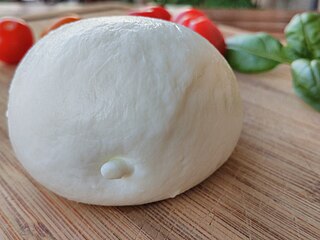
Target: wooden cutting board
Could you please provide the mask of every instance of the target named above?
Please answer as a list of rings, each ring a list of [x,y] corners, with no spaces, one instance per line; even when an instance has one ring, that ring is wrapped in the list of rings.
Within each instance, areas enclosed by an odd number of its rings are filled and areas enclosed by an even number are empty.
[[[237,74],[244,104],[244,124],[240,140],[230,159],[217,171],[204,182],[176,198],[146,205],[130,207],[106,207],[85,205],[69,201],[54,194],[36,183],[25,171],[15,157],[8,139],[6,119],[5,114],[9,87],[15,68],[1,65],[0,72],[0,239],[181,239],[267,239],[320,239],[320,115],[297,98],[292,91],[289,66],[281,66],[270,72],[257,75]],[[36,16],[30,23],[36,34],[53,19],[40,20]],[[85,17],[100,15],[117,15],[123,13],[123,9],[119,10],[81,13]],[[226,35],[242,32],[231,28],[221,27]]]

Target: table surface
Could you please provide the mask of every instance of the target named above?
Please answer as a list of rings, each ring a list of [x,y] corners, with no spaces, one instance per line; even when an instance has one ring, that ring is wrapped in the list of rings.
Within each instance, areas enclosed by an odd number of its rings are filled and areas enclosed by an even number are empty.
[[[244,121],[243,130],[238,144],[231,157],[222,167],[206,180],[197,186],[176,198],[146,205],[127,207],[111,207],[93,206],[72,202],[58,196],[39,185],[25,171],[15,157],[8,139],[6,119],[5,114],[9,87],[15,68],[0,64],[0,219],[0,239],[185,239],[278,239],[302,240],[320,239],[320,115],[297,98],[292,90],[289,66],[281,66],[268,73],[253,75],[237,74],[244,104]],[[47,26],[53,19],[35,18],[28,21],[37,35],[43,27]],[[100,12],[80,13],[85,17],[123,14],[124,8],[99,11]],[[222,26],[221,28],[226,36],[242,33],[241,30]]]

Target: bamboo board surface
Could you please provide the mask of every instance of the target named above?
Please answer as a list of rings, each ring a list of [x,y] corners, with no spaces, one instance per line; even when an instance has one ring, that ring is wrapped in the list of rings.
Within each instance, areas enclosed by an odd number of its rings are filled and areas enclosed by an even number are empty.
[[[69,201],[56,195],[39,185],[28,175],[14,156],[8,138],[5,113],[6,109],[8,88],[15,69],[0,64],[0,239],[173,239],[264,239],[268,240],[275,239],[320,239],[320,114],[311,109],[296,97],[291,89],[290,70],[288,66],[281,66],[271,72],[257,75],[237,74],[244,103],[244,126],[238,145],[229,160],[217,171],[205,181],[196,187],[173,199],[140,206],[128,207],[106,207],[85,205]],[[51,20],[29,21],[37,35]],[[82,15],[86,17],[97,15],[120,15],[124,10],[115,10]],[[226,35],[240,33],[242,31],[231,28],[221,27]]]

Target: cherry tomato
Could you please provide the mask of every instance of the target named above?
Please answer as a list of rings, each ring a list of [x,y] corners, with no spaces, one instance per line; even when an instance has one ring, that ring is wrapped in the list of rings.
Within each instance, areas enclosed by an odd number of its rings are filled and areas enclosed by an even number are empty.
[[[136,11],[130,12],[129,15],[134,16],[140,16],[154,18],[170,21],[171,17],[170,13],[163,7],[159,6],[152,6],[154,7],[149,7]]]
[[[28,26],[26,22],[21,19],[11,18],[2,18],[0,21],[0,60],[8,64],[17,64],[23,57],[26,53],[32,46],[34,41],[32,31],[30,27]]]
[[[185,25],[189,28],[196,32],[208,40],[211,44],[215,46],[222,55],[224,55],[226,51],[226,46],[224,38],[222,34],[216,25],[209,19],[205,17],[198,17],[184,22]]]
[[[63,25],[80,20],[81,19],[80,17],[76,15],[71,15],[73,16],[69,16],[63,17],[59,19],[50,26],[44,30],[41,34],[41,37],[45,36],[47,34],[51,31],[58,28]]]
[[[184,25],[185,20],[186,21],[189,21],[194,18],[205,16],[206,16],[203,12],[193,8],[190,8],[180,13],[174,17],[172,21],[179,24]]]

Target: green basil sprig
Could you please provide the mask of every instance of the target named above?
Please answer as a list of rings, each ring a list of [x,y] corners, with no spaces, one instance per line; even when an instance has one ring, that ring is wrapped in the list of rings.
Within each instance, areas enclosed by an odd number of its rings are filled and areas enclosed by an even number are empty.
[[[293,80],[293,86],[295,91],[297,95],[307,103],[320,112],[320,60],[316,60],[298,59],[291,64],[291,68]]]
[[[265,33],[249,34],[235,36],[227,39],[227,52],[226,57],[232,68],[240,72],[249,73],[258,73],[270,70],[282,63],[291,64],[293,83],[294,90],[299,97],[315,109],[320,111],[320,13],[304,13],[295,15],[287,26],[285,30],[287,45],[283,46],[279,41],[270,35]]]
[[[252,34],[240,35],[227,39],[227,58],[232,68],[239,71],[249,73],[253,73],[266,71],[272,69],[282,62],[288,62],[281,53],[283,47],[281,43],[270,35],[265,33],[258,33],[253,35]]]
[[[314,59],[320,59],[320,14],[316,13],[304,13],[295,15],[285,29],[285,33],[288,46],[295,51],[297,55],[301,58]]]

